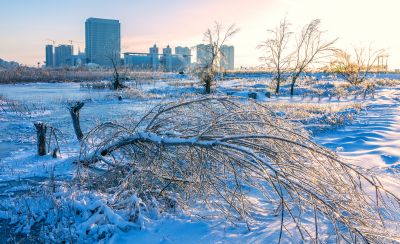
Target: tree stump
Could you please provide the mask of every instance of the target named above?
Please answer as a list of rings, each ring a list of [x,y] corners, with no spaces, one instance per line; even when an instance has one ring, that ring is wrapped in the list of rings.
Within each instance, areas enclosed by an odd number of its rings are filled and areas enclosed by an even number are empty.
[[[45,123],[41,122],[35,122],[34,125],[36,129],[37,135],[37,142],[38,154],[39,156],[43,156],[47,154],[46,145],[46,135],[47,127]]]
[[[70,114],[71,116],[74,129],[77,138],[80,142],[82,140],[84,136],[80,126],[80,109],[84,106],[84,102],[81,102],[79,101],[69,107]]]

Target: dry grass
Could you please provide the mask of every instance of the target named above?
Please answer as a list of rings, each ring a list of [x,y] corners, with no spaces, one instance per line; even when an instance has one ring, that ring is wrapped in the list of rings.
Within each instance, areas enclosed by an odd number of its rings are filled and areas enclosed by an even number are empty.
[[[20,116],[33,117],[35,116],[44,114],[49,109],[44,106],[33,103],[25,103],[15,100],[9,98],[1,94],[0,95],[0,112],[9,113],[11,113]]]
[[[47,69],[43,68],[36,68],[20,66],[15,68],[10,69],[0,70],[0,83],[17,83],[40,82],[86,82],[106,80],[112,80],[113,76],[113,70],[104,68],[105,69],[99,69],[77,68],[73,67],[69,68]],[[130,70],[126,68],[120,68],[119,72],[124,79],[132,80],[137,83],[148,82],[153,82],[156,80],[170,79],[171,74],[159,72],[139,72]]]
[[[400,80],[390,79],[375,79],[374,82],[377,86],[384,87],[389,87],[400,86]]]
[[[28,67],[16,67],[18,68],[4,70],[0,71],[0,83],[17,83],[40,82],[71,82],[92,81],[108,79],[111,79],[113,73],[109,70],[105,70],[93,71],[85,69],[72,69],[68,68],[60,69],[40,69]]]
[[[354,109],[357,113],[362,109],[362,105],[358,103],[331,103],[327,104],[309,103],[281,103],[270,103],[269,106],[275,111],[283,112],[285,118],[291,120],[297,120],[295,121],[301,120],[317,118],[323,115],[332,114],[337,114],[344,111]]]

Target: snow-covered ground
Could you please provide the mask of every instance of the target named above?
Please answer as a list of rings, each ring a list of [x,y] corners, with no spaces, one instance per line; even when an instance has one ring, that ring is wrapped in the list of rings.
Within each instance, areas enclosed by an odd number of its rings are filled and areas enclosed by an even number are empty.
[[[176,100],[183,96],[193,96],[202,89],[188,79],[174,79],[170,81],[162,81],[145,84],[140,88],[142,93],[128,95],[112,91],[83,89],[77,83],[40,83],[17,85],[0,85],[1,96],[0,119],[0,199],[6,199],[21,191],[28,190],[33,183],[45,181],[54,176],[57,180],[66,181],[72,179],[76,171],[76,165],[72,162],[79,154],[80,147],[74,136],[67,107],[68,101],[85,100],[85,105],[81,112],[81,122],[84,132],[105,121],[135,121],[154,105],[164,101]],[[337,97],[333,96],[299,95],[292,98],[284,96],[270,98],[265,95],[266,88],[264,78],[254,77],[248,82],[241,80],[229,80],[221,82],[218,88],[219,93],[246,97],[250,91],[256,91],[258,100],[262,102],[275,104],[280,116],[295,119],[289,116],[287,105],[283,110],[278,104],[305,104],[317,107],[326,121],[334,121],[332,126],[321,130],[313,128],[315,141],[349,159],[353,164],[373,170],[384,176],[384,180],[400,197],[400,190],[397,169],[400,164],[400,87],[378,89],[373,98],[370,94],[365,101],[361,96]],[[261,208],[254,213],[255,219],[250,229],[244,224],[233,225],[221,217],[201,217],[190,211],[179,211],[175,213],[166,213],[160,216],[144,219],[142,229],[134,228],[128,231],[117,230],[108,242],[113,243],[262,243],[276,242],[279,238],[280,217]],[[36,133],[33,126],[34,121],[43,121],[50,124],[64,133],[61,139],[61,158],[55,160],[50,156],[36,157]],[[316,123],[322,119],[306,109],[306,105],[301,110],[312,119],[297,118],[298,121]],[[340,124],[332,118],[344,111],[350,111],[343,119],[355,118]],[[6,225],[9,217],[3,210],[0,203],[0,225]],[[285,243],[297,237],[284,236]],[[259,202],[255,193],[254,200],[260,206],[267,203]],[[360,104],[361,111],[354,111],[355,104]],[[7,240],[8,236],[1,235],[0,240]],[[11,109],[5,100],[14,104]],[[326,235],[333,234],[328,230],[324,230]],[[116,98],[121,95],[122,101]]]
[[[363,167],[386,167],[397,168],[400,163],[400,89],[381,89],[375,98],[370,100],[366,111],[355,119],[351,125],[339,128],[333,131],[327,131],[317,135],[317,141],[334,150],[339,150],[341,155],[359,162]]]

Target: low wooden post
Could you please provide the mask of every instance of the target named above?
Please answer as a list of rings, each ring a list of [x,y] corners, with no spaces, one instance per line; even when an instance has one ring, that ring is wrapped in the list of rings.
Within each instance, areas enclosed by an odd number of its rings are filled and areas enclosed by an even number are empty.
[[[47,127],[45,123],[41,122],[35,122],[34,125],[36,129],[37,135],[37,144],[38,154],[39,156],[43,156],[47,154],[46,145],[46,135]]]

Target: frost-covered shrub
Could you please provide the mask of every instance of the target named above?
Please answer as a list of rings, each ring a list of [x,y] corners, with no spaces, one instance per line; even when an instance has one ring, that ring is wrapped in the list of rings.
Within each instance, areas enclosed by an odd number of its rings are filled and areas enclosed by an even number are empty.
[[[383,87],[387,87],[400,86],[400,80],[392,79],[375,79],[374,82],[377,86]]]
[[[337,84],[332,92],[332,95],[337,97],[338,99],[342,98],[346,98],[349,96],[364,98],[364,99],[368,96],[366,95],[374,94],[376,86],[374,82],[370,80],[367,80],[357,85],[353,85],[348,83],[341,83]]]
[[[384,187],[375,176],[342,160],[336,154],[314,143],[300,124],[277,117],[273,109],[267,105],[260,104],[253,100],[242,100],[229,97],[201,97],[196,99],[184,100],[158,105],[129,128],[117,124],[105,123],[93,129],[85,138],[78,163],[83,169],[81,179],[85,186],[97,191],[115,195],[117,203],[124,203],[133,196],[138,196],[147,206],[155,199],[161,211],[177,208],[190,209],[206,205],[210,211],[218,210],[233,222],[244,222],[251,226],[253,208],[260,208],[280,216],[281,231],[293,235],[296,230],[302,239],[308,241],[317,240],[321,223],[336,232],[323,240],[328,241],[345,241],[378,242],[382,240],[395,240],[400,226],[390,223],[399,223],[399,198]],[[261,200],[269,204],[257,205],[250,194],[257,191]],[[287,223],[295,226],[294,230],[286,230]],[[310,232],[310,225],[302,222],[313,223],[315,231]]]
[[[28,194],[24,194],[19,197],[8,199],[7,202],[0,205],[2,212],[1,216],[9,225],[15,235],[26,236],[25,238],[42,242],[67,242],[71,243],[82,242],[95,242],[108,239],[117,232],[143,228],[144,222],[147,215],[156,219],[158,211],[156,201],[150,208],[141,201],[141,199],[133,195],[123,201],[116,201],[115,196],[66,186],[58,189],[55,193],[49,192],[45,187],[35,188]]]
[[[273,103],[268,105],[274,110],[276,115],[283,118],[293,121],[300,122],[305,125],[305,127],[314,131],[329,128],[335,127],[351,123],[355,115],[361,111],[363,105],[356,103],[332,104],[294,103]]]

